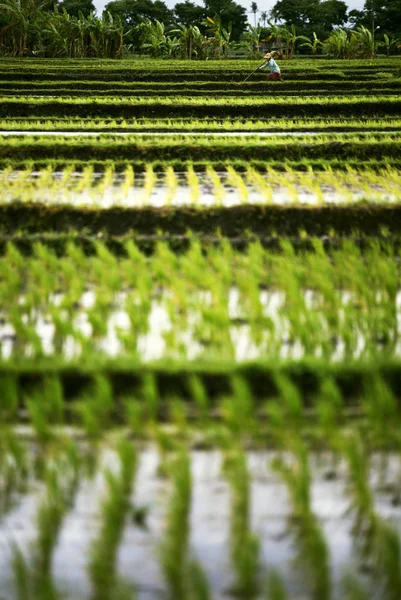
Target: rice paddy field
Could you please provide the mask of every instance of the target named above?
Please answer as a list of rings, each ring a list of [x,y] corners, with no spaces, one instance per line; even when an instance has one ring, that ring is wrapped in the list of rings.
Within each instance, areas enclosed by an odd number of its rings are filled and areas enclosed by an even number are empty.
[[[341,600],[398,600],[401,590],[401,58],[347,61],[300,59],[281,63],[284,82],[268,82],[263,71],[242,82],[256,66],[253,61],[5,60],[0,61],[0,598],[6,600]]]

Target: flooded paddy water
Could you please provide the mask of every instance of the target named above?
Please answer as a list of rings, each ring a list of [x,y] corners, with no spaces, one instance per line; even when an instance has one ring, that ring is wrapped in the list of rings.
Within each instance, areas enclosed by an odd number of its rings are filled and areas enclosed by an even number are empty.
[[[346,330],[354,308],[362,302],[356,293],[347,291],[338,292],[336,315],[313,317],[324,301],[322,296],[312,289],[303,290],[304,313],[298,317],[300,321],[310,317],[310,325],[318,329],[305,340],[305,332],[297,330],[292,319],[291,299],[281,290],[262,290],[259,297],[260,307],[251,311],[238,288],[231,288],[226,299],[226,319],[220,323],[225,342],[216,338],[218,314],[212,315],[213,293],[205,291],[191,298],[194,308],[189,308],[182,320],[175,307],[173,290],[155,290],[143,314],[140,299],[122,290],[111,299],[106,313],[96,314],[97,294],[90,290],[85,291],[75,307],[72,321],[68,310],[62,308],[63,295],[56,293],[47,299],[43,298],[39,309],[31,309],[24,313],[24,296],[20,298],[21,321],[36,332],[44,356],[51,357],[56,351],[70,361],[89,351],[109,357],[119,357],[133,352],[144,363],[166,359],[182,359],[193,361],[219,352],[221,356],[240,362],[263,358],[292,359],[297,360],[309,354],[318,358],[324,356],[331,361],[340,363],[347,357],[356,359],[370,354],[374,349],[371,338],[375,330],[370,328],[368,315],[354,320],[352,337]],[[30,356],[33,351],[32,345],[22,337],[18,323],[14,326],[5,312],[0,312],[0,355],[5,361],[20,355]],[[389,327],[385,335],[384,323],[381,330],[390,345],[388,349],[392,357],[401,357],[401,290],[396,295]],[[383,301],[381,292],[377,292],[377,312],[372,312],[371,319],[380,318],[379,314],[389,312],[389,306]],[[139,331],[132,314],[132,303],[136,304],[140,318]],[[386,344],[376,339],[377,350],[386,348]],[[69,333],[60,334],[63,321]],[[335,318],[338,329],[332,330],[330,324]],[[54,307],[60,307],[55,321],[53,315]],[[97,323],[99,317],[103,320],[100,334]]]
[[[230,532],[232,493],[223,468],[223,454],[219,451],[192,450],[190,454],[192,478],[189,549],[204,570],[214,599],[235,599],[233,570],[230,557]],[[136,590],[139,600],[163,600],[169,597],[160,562],[171,483],[159,474],[160,454],[153,445],[141,447],[134,491],[130,499],[132,506],[142,510],[145,516],[142,524],[135,523],[134,518],[128,519],[118,554],[117,570],[120,577]],[[281,575],[292,598],[309,598],[308,582],[301,563],[297,558],[299,551],[291,526],[292,505],[286,486],[271,466],[278,453],[270,451],[248,451],[247,457],[250,479],[250,526],[260,543],[260,572],[262,579],[273,570]],[[355,533],[355,516],[352,510],[352,494],[346,466],[342,461],[335,462],[329,453],[310,455],[312,473],[311,484],[311,507],[320,524],[328,546],[332,597],[338,599],[343,598],[343,578],[352,571],[359,572],[359,578],[364,578],[364,569],[368,568],[360,554]],[[99,534],[101,503],[105,493],[104,469],[119,470],[115,453],[105,448],[101,454],[99,468],[92,477],[81,479],[74,501],[62,524],[53,558],[53,581],[64,600],[91,599],[91,586],[88,571],[91,545]],[[0,597],[5,600],[17,599],[13,581],[11,543],[18,544],[29,564],[38,532],[35,517],[43,495],[43,483],[32,481],[26,495],[15,498],[15,504],[0,522]],[[375,512],[391,522],[397,531],[401,531],[401,515],[399,474],[401,465],[398,455],[387,456],[384,463],[381,455],[373,455],[369,479],[374,494]],[[370,587],[370,599],[380,599],[380,587]]]
[[[297,177],[296,172],[256,173],[227,172],[212,169],[211,172],[196,172],[174,171],[170,175],[151,171],[145,175],[140,172],[134,174],[132,183],[126,184],[124,173],[105,176],[103,172],[92,172],[89,177],[80,172],[69,172],[67,178],[62,171],[55,171],[44,180],[43,172],[33,171],[28,174],[21,171],[7,173],[2,198],[2,202],[25,201],[56,205],[105,208],[120,207],[128,208],[149,206],[157,208],[190,206],[209,207],[219,206],[228,207],[243,205],[307,205],[314,206],[357,203],[363,200],[374,202],[398,203],[401,198],[400,178],[393,173],[373,175],[369,173],[305,173]],[[22,185],[18,186],[18,180],[23,178]]]

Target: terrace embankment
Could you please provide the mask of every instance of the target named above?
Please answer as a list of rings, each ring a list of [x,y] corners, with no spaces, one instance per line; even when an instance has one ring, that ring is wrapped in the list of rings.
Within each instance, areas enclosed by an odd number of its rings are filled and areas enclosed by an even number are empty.
[[[273,404],[280,390],[277,387],[277,376],[281,374],[287,377],[297,389],[302,399],[306,419],[311,422],[316,418],[312,399],[318,394],[321,383],[325,378],[335,382],[349,410],[349,417],[363,417],[364,392],[372,374],[385,380],[395,397],[400,400],[399,380],[401,375],[401,362],[398,358],[391,361],[377,361],[373,372],[371,363],[367,361],[348,365],[339,364],[330,366],[324,361],[308,359],[288,361],[276,367],[255,361],[244,364],[207,362],[203,364],[187,363],[144,365],[135,366],[128,360],[98,360],[86,365],[80,359],[76,361],[56,361],[52,364],[45,360],[30,364],[29,360],[20,365],[14,364],[10,367],[0,366],[0,377],[10,385],[15,386],[21,396],[35,395],[35,389],[40,391],[47,378],[55,376],[61,385],[64,399],[72,405],[103,376],[108,381],[115,401],[113,408],[113,419],[116,424],[120,423],[123,398],[128,396],[139,397],[149,378],[153,381],[158,399],[157,420],[166,421],[169,411],[169,403],[172,397],[179,398],[190,406],[193,419],[200,418],[201,414],[193,395],[193,379],[198,379],[209,401],[209,416],[213,419],[221,419],[223,407],[220,401],[232,391],[232,385],[236,377],[240,378],[246,383],[255,402],[255,408],[262,409],[269,400]]]
[[[195,134],[243,134],[250,136],[256,133],[276,133],[282,135],[290,134],[341,133],[360,133],[399,132],[401,128],[401,119],[386,117],[375,119],[330,118],[330,119],[309,118],[284,119],[280,118],[270,119],[190,119],[133,119],[129,120],[108,118],[102,119],[64,118],[49,120],[32,117],[24,119],[11,117],[0,121],[0,131],[4,134],[12,135],[15,131],[21,135],[40,134],[60,135],[65,132],[82,136],[100,133],[135,133],[139,135],[167,133],[173,134],[181,133],[186,135]]]
[[[180,96],[174,96],[165,99],[161,98],[136,97],[117,101],[113,98],[106,99],[101,97],[95,100],[91,97],[79,99],[70,98],[54,99],[29,96],[22,98],[6,96],[0,104],[0,118],[14,117],[60,118],[72,117],[133,119],[142,118],[217,118],[221,119],[254,118],[328,118],[382,118],[388,116],[401,117],[401,99],[396,95],[372,98],[368,96],[338,97],[339,96],[305,97],[301,96],[290,98],[271,97],[268,93],[264,97],[250,98],[219,98],[201,97],[184,99]]]
[[[191,230],[202,236],[219,233],[230,238],[246,237],[247,235],[276,236],[293,236],[303,232],[307,235],[319,236],[338,235],[354,235],[358,232],[364,235],[380,236],[385,229],[388,233],[398,234],[401,215],[401,204],[377,205],[361,202],[357,205],[341,205],[312,207],[292,206],[247,206],[198,208],[194,207],[134,208],[110,208],[106,209],[80,208],[69,206],[51,206],[39,203],[31,204],[14,202],[0,207],[0,232],[4,235],[21,234],[54,233],[63,234],[71,232],[79,232],[91,235],[120,236],[137,233],[150,236],[158,234],[173,235],[182,235]]]
[[[298,79],[282,81],[280,86],[273,87],[265,81],[245,83],[224,81],[208,82],[191,81],[171,83],[151,82],[136,82],[132,83],[122,82],[78,82],[74,81],[42,82],[0,81],[0,95],[8,96],[23,95],[41,97],[54,97],[61,96],[85,98],[89,95],[113,97],[116,92],[121,97],[139,96],[148,97],[175,97],[179,95],[195,97],[203,97],[207,94],[220,97],[229,96],[235,97],[260,96],[270,95],[279,96],[337,95],[347,93],[355,95],[393,95],[401,90],[401,78],[389,78],[384,80],[375,78],[360,81],[350,80],[341,80],[337,81],[320,79],[303,81]]]
[[[312,139],[307,135],[299,136],[295,144],[290,134],[268,138],[255,135],[250,137],[184,136],[177,135],[160,139],[154,136],[122,136],[73,137],[32,136],[28,139],[20,135],[0,137],[0,161],[18,162],[23,160],[81,162],[89,158],[93,161],[105,162],[109,160],[115,162],[151,163],[157,161],[206,162],[233,163],[237,161],[249,162],[256,159],[267,163],[278,159],[283,162],[290,161],[335,160],[366,162],[377,156],[382,160],[390,159],[401,160],[400,133],[390,133],[370,134],[316,135]]]

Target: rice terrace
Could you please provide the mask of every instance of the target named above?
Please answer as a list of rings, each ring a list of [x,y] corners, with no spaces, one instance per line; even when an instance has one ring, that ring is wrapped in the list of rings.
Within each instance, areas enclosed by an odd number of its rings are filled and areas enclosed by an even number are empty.
[[[65,6],[47,11],[34,2],[3,0],[0,7],[0,600],[398,600],[401,590],[401,41],[388,33],[398,20],[366,5],[352,25],[334,26],[321,38],[280,15],[278,1],[268,17],[253,3],[243,31],[188,1],[175,6],[199,11],[199,27],[146,18],[127,24],[114,15],[111,2],[102,17],[69,14]],[[165,5],[147,0],[150,8]]]

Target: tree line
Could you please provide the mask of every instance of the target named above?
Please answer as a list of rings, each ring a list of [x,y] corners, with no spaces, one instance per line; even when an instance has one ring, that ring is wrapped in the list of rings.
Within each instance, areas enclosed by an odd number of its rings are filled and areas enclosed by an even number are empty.
[[[399,52],[401,47],[397,34],[401,28],[395,14],[401,14],[401,0],[366,0],[363,11],[351,10],[349,14],[344,0],[278,0],[269,13],[259,10],[256,1],[250,4],[249,11],[233,0],[205,0],[202,6],[188,0],[176,4],[173,9],[169,9],[163,0],[113,0],[107,4],[102,15],[96,16],[93,0],[41,0],[0,0],[0,56],[24,56],[80,58],[91,57],[118,58],[125,54],[136,53],[159,57],[186,58],[193,59],[224,58],[235,52],[257,58],[266,49],[275,50],[281,58],[291,59],[296,51],[316,55],[323,52],[339,58],[371,57],[381,48],[388,54]]]

